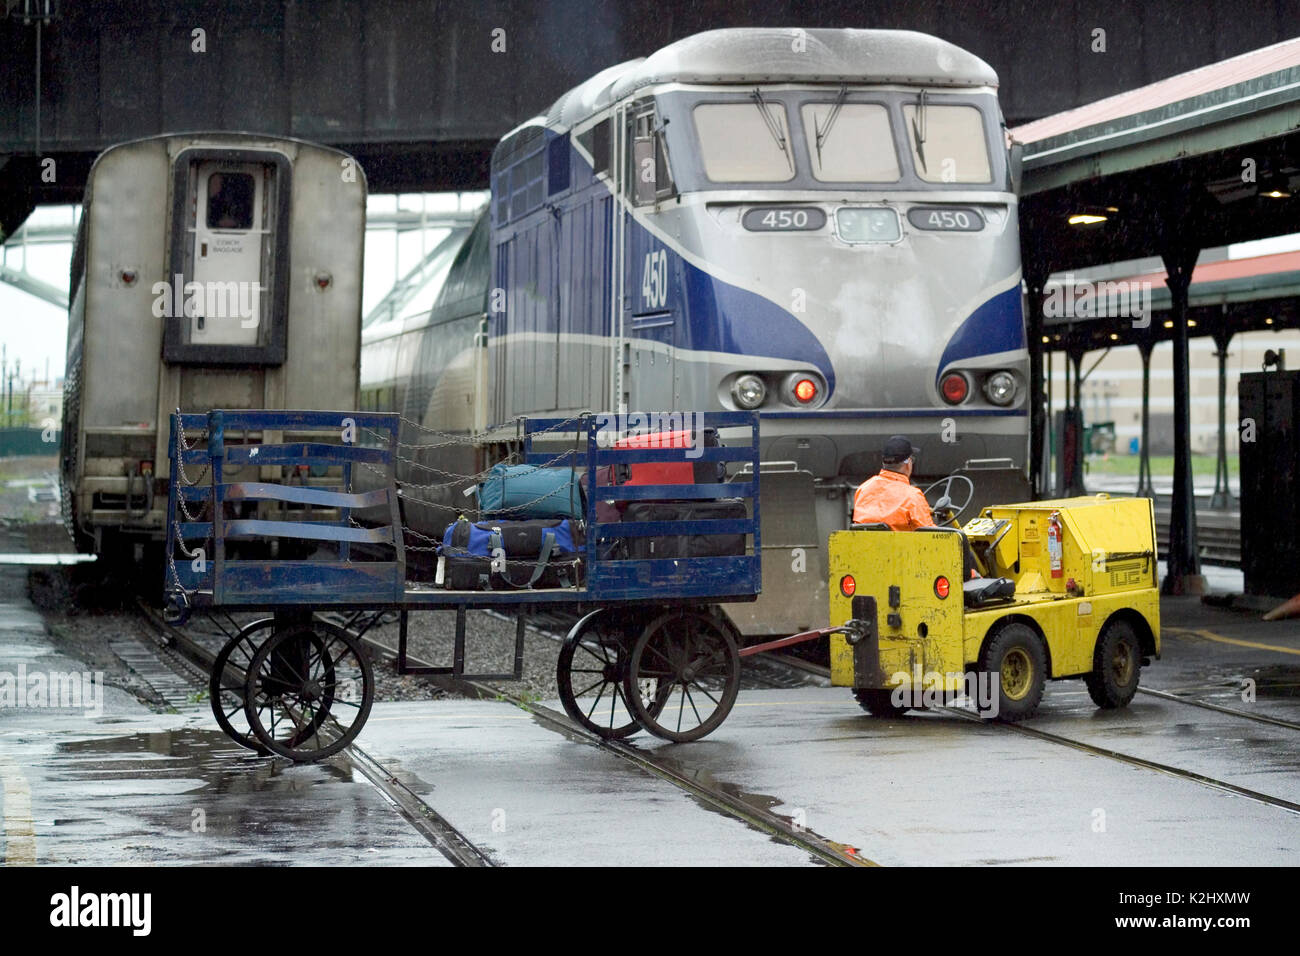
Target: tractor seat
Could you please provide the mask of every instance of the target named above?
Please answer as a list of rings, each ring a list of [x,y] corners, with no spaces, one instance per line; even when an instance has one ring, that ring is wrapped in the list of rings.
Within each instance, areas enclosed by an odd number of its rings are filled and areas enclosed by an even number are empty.
[[[963,583],[963,599],[965,607],[982,607],[1013,600],[1015,593],[1015,581],[1005,577],[994,578],[981,578],[969,579]]]

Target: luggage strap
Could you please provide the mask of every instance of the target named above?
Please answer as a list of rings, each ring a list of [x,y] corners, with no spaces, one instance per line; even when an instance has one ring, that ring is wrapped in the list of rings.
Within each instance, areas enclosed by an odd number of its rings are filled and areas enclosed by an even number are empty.
[[[544,572],[555,544],[556,537],[554,529],[547,528],[542,531],[542,542],[539,555],[535,566],[529,579],[526,583],[521,584],[511,579],[508,572],[509,566],[508,556],[500,573],[503,580],[513,587],[523,589],[532,587],[540,578]],[[489,547],[494,552],[500,548],[504,554],[503,542],[499,528],[494,528],[489,536]]]

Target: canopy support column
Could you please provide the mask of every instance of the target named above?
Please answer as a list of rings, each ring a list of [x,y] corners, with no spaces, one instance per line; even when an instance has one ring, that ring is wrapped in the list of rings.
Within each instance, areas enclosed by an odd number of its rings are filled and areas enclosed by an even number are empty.
[[[1167,272],[1166,282],[1171,292],[1171,316],[1173,320],[1174,452],[1174,478],[1170,520],[1170,536],[1167,554],[1167,573],[1162,585],[1162,593],[1172,595],[1205,593],[1205,578],[1200,574],[1190,441],[1190,388],[1188,318],[1188,291],[1199,248],[1185,243],[1179,243],[1161,253]]]
[[[1044,479],[1045,442],[1050,405],[1045,404],[1043,363],[1045,358],[1050,362],[1050,353],[1043,345],[1044,294],[1049,271],[1045,265],[1026,261],[1024,274],[1027,288],[1027,331],[1029,358],[1029,389],[1027,402],[1029,407],[1029,477],[1032,494],[1036,497],[1043,493]]]
[[[1226,442],[1226,391],[1228,347],[1232,334],[1221,327],[1214,335],[1218,365],[1218,433],[1215,488],[1209,504],[1212,509],[1228,510],[1236,503],[1230,489]]]
[[[1136,495],[1155,499],[1155,494],[1152,482],[1149,447],[1150,362],[1154,343],[1147,340],[1138,343],[1142,362],[1141,432],[1138,485]]]

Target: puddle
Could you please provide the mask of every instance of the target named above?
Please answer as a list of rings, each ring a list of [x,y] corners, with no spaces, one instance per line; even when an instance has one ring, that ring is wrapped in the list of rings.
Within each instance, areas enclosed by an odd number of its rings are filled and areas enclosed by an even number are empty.
[[[1300,698],[1300,667],[1278,664],[1256,669],[1252,676],[1256,683],[1255,689],[1257,697],[1288,698]]]
[[[110,780],[168,779],[197,781],[198,785],[184,791],[193,795],[259,792],[296,791],[327,782],[353,783],[353,770],[343,757],[308,765],[296,765],[260,757],[236,745],[218,730],[183,728],[61,743],[56,748],[55,779],[59,778],[60,765],[69,776],[64,779],[105,781]]]

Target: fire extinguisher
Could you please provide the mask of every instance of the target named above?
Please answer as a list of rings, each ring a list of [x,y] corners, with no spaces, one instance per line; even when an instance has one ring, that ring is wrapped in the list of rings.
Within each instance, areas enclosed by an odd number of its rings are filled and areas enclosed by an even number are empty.
[[[1053,512],[1048,520],[1047,537],[1051,576],[1053,578],[1062,578],[1063,560],[1062,533],[1059,512]]]

